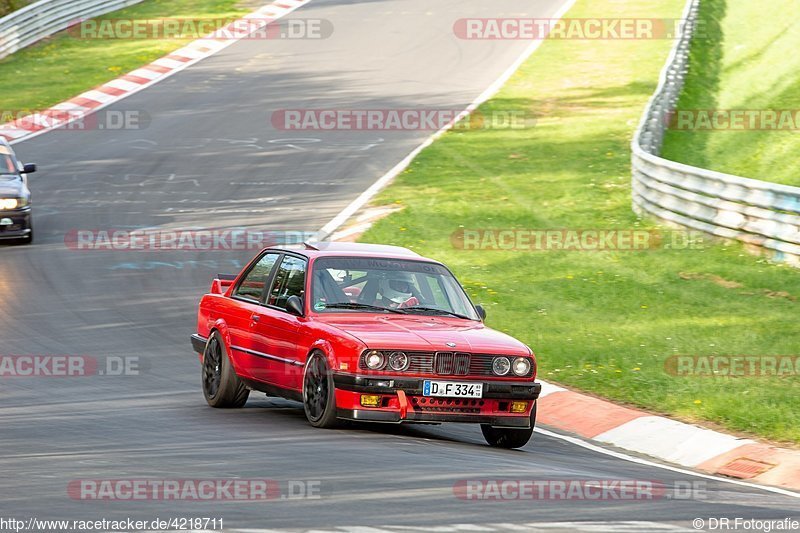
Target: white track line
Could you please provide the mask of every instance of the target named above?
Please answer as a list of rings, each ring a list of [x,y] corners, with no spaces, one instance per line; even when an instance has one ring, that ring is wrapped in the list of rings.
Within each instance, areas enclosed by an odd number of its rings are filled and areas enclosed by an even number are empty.
[[[548,430],[542,428],[536,427],[535,432],[554,438],[606,455],[630,462],[692,476],[731,484],[775,493],[791,497],[800,499],[800,493],[776,487],[755,484],[743,481],[706,474],[674,466],[661,464],[641,458],[635,457],[619,452],[613,451],[591,443],[581,439],[561,434]]]
[[[327,238],[346,222],[353,215],[366,204],[379,192],[410,165],[413,160],[426,148],[464,118],[472,113],[483,103],[496,94],[527,59],[540,47],[544,40],[539,40],[531,43],[507,70],[478,97],[449,123],[429,137],[395,166],[373,184],[339,213],[333,219],[320,229],[316,236],[317,240],[323,240]],[[557,12],[553,17],[554,21],[560,19],[575,5],[576,0],[568,0]]]

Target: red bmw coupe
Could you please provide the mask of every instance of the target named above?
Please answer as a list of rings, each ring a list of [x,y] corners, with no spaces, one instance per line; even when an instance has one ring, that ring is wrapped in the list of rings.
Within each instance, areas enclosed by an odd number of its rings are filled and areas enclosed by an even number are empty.
[[[522,448],[531,438],[536,418],[536,402],[542,386],[536,382],[536,359],[527,345],[484,325],[485,310],[471,301],[451,272],[442,264],[397,246],[324,242],[306,245],[304,249],[265,248],[238,276],[219,275],[199,304],[197,333],[191,336],[192,346],[199,355],[202,368],[202,388],[209,406],[220,408],[243,407],[251,390],[302,402],[309,422],[316,427],[332,427],[340,420],[394,423],[433,423],[452,422],[480,424],[485,440],[494,447]]]

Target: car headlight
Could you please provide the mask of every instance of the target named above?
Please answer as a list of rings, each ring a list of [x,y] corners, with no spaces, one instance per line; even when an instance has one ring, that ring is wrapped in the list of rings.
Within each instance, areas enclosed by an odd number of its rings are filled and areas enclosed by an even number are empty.
[[[498,357],[493,360],[492,367],[493,372],[499,376],[507,375],[510,370],[511,366],[510,360],[506,357]]]
[[[514,359],[512,367],[515,374],[519,376],[524,376],[528,375],[531,369],[531,363],[529,359],[521,357]]]
[[[379,351],[374,350],[367,353],[365,357],[365,362],[367,367],[372,370],[378,370],[382,369],[385,365],[386,359],[383,353]]]
[[[0,209],[7,210],[16,209],[17,207],[21,207],[22,199],[14,198],[0,198]]]
[[[406,370],[409,366],[410,362],[408,355],[403,352],[398,351],[390,354],[388,362],[390,368],[395,371],[402,371]]]

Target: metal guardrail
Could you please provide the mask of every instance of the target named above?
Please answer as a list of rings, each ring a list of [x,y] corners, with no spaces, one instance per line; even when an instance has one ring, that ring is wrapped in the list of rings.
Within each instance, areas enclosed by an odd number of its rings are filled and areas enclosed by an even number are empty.
[[[40,0],[0,19],[0,59],[20,49],[30,45],[42,39],[67,28],[81,20],[98,16],[139,3],[143,0]]]
[[[689,54],[693,33],[697,22],[700,0],[688,0],[684,15],[685,22],[683,33],[675,45],[661,76],[657,90],[649,103],[632,143],[632,184],[633,210],[640,215],[651,215],[670,223],[705,232],[723,238],[745,242],[760,252],[766,252],[772,259],[800,266],[800,188],[731,175],[670,161],[660,157],[665,132],[679,99],[689,65]]]

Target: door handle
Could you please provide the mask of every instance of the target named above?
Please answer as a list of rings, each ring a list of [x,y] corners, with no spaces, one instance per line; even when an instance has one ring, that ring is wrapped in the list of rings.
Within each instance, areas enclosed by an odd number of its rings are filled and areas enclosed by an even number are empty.
[[[255,314],[251,317],[251,321],[256,323],[259,322],[260,318],[260,315]]]

